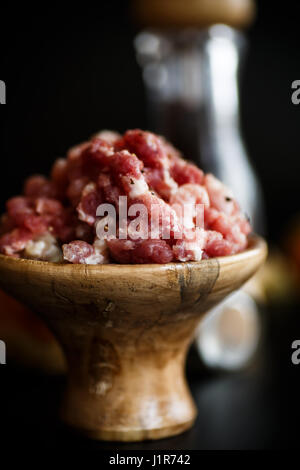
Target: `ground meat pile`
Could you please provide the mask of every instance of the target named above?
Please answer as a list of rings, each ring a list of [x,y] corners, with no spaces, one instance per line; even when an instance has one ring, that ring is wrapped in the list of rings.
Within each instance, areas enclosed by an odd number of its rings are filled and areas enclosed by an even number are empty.
[[[211,174],[205,174],[193,164],[183,159],[178,151],[163,138],[149,132],[138,130],[128,130],[123,136],[111,131],[102,131],[88,141],[70,149],[66,158],[58,159],[54,164],[49,179],[39,175],[28,178],[24,186],[23,194],[6,201],[6,212],[2,217],[0,229],[0,252],[5,255],[50,261],[88,264],[119,263],[166,263],[174,261],[193,261],[240,252],[247,247],[247,236],[251,229],[248,221],[241,211],[230,190]],[[112,204],[118,216],[120,209],[120,196],[127,196],[128,214],[125,224],[128,229],[126,239],[120,237],[121,229],[117,221],[115,237],[98,238],[97,223],[103,219],[95,214],[100,204]],[[148,210],[147,227],[137,227],[141,230],[151,227],[152,207],[158,210],[160,222],[167,221],[168,237],[159,226],[154,236],[151,231],[147,238],[131,236],[130,225],[133,219],[129,208],[134,204],[142,204]],[[185,204],[201,204],[204,212],[203,227],[196,226],[195,212],[183,220],[178,209]]]

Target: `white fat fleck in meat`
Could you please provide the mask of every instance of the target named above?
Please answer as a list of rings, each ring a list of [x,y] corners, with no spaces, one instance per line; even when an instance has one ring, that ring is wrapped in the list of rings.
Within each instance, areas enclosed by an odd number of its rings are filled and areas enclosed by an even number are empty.
[[[77,207],[77,211],[79,220],[83,221],[90,225],[93,225],[95,221],[95,217],[91,215],[86,214],[82,209],[80,205]]]
[[[96,238],[93,245],[95,249],[102,253],[106,250],[107,250],[107,241],[104,239],[100,239]]]
[[[175,193],[176,192],[178,188],[178,184],[176,182],[170,175],[169,169],[165,168],[164,167],[163,173],[163,177],[165,184],[169,187],[170,193],[171,194]]]
[[[100,239],[96,238],[93,244],[94,252],[96,254],[98,254],[102,256],[102,263],[100,264],[108,263],[109,261],[109,253],[107,245],[107,240],[105,239]]]
[[[124,247],[129,250],[132,249],[134,249],[134,242],[130,241],[132,240],[128,240],[124,242]]]
[[[188,183],[181,186],[171,195],[169,203],[173,208],[176,212],[181,222],[187,230],[194,227],[197,221],[197,212],[199,215],[201,214],[200,209],[204,210],[204,205],[209,208],[209,198],[206,189],[202,186],[195,184]],[[197,204],[199,206],[197,209]]]
[[[83,196],[86,195],[91,192],[96,190],[97,186],[96,185],[94,182],[91,182],[89,183],[84,187],[83,192]]]
[[[93,225],[95,221],[95,216],[88,214],[84,211],[82,207],[82,203],[80,202],[76,209],[77,211],[79,220],[85,222],[90,225]],[[93,182],[89,182],[84,188],[81,195],[81,199],[82,199],[88,195],[88,194],[97,190],[97,185]]]
[[[114,131],[110,130],[102,130],[92,136],[92,138],[100,138],[104,140],[112,145],[119,139],[121,138],[121,135],[118,133]]]
[[[173,249],[176,255],[177,251],[178,251],[177,257],[178,260],[182,262],[193,261],[200,261],[202,258],[203,251],[200,246],[196,241],[184,241],[183,240],[182,245],[183,250],[177,250],[176,244]]]
[[[150,134],[149,133],[146,137],[146,142],[147,146],[149,146],[152,150],[157,151],[157,149],[158,149],[156,140],[154,136]]]
[[[49,233],[47,233],[42,236],[34,240],[29,241],[26,245],[24,252],[24,257],[31,259],[35,259],[44,261],[55,262],[61,262],[63,259],[62,252],[61,248],[57,244],[56,239]]]
[[[170,200],[170,204],[176,203],[183,204],[187,203],[200,204],[204,204],[209,206],[209,197],[207,191],[204,186],[192,183],[187,183],[180,186],[177,191],[173,194]]]
[[[82,264],[93,265],[95,265],[104,264],[105,260],[104,256],[102,254],[98,253],[92,253],[89,257],[85,258],[83,262],[82,260]]]
[[[137,179],[135,178],[131,178],[131,188],[129,193],[129,197],[133,199],[142,195],[146,193],[149,189],[149,188],[144,178]]]
[[[174,244],[173,249],[176,259],[183,262],[190,261],[199,261],[202,259],[203,251],[205,247],[207,240],[207,232],[202,228],[198,228],[195,230],[189,230],[184,232],[184,239],[180,241],[175,245]]]
[[[186,242],[186,249],[192,253],[194,262],[195,261],[200,261],[202,258],[203,250],[202,250],[197,242]]]

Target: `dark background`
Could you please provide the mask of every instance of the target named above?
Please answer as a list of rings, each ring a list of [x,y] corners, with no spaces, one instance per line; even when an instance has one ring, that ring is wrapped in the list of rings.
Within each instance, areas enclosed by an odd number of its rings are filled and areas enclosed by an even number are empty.
[[[79,11],[49,10],[38,14],[27,10],[4,11],[0,22],[8,27],[0,30],[1,57],[0,64],[0,78],[7,84],[7,106],[0,106],[0,136],[1,176],[0,197],[1,211],[7,198],[20,192],[24,177],[35,172],[48,172],[55,157],[64,155],[69,147],[102,128],[122,130],[136,127],[147,128],[144,91],[140,70],[136,62],[131,41],[138,30],[128,16],[128,2],[111,0],[93,8],[84,7]],[[269,241],[280,241],[286,225],[299,210],[300,130],[300,107],[291,103],[291,82],[300,78],[299,6],[296,2],[281,3],[258,1],[258,18],[248,32],[249,45],[241,91],[242,125],[249,153],[262,183],[266,202]],[[300,337],[299,310],[296,306],[282,308],[278,307],[266,313],[267,332],[262,358],[250,370],[238,375],[223,376],[210,374],[199,380],[190,369],[189,378],[200,412],[197,427],[182,436],[153,444],[145,444],[146,448],[197,448],[298,448],[300,366],[293,366],[290,359],[292,341]],[[8,366],[1,367],[1,404],[6,403],[2,410],[1,419],[5,426],[6,436],[12,443],[35,442],[43,448],[56,449],[67,442],[72,446],[74,442],[58,425],[55,412],[61,391],[61,381],[38,377],[15,371]],[[93,444],[80,441],[83,447],[114,449],[115,445]],[[131,449],[144,448],[134,444]]]
[[[144,91],[140,69],[136,63],[132,42],[134,36],[138,29],[132,22],[128,13],[128,1],[109,0],[98,7],[55,11],[51,10],[38,14],[28,10],[8,11],[1,21],[9,27],[0,31],[1,54],[0,77],[7,85],[7,105],[1,108],[0,144],[3,178],[0,190],[0,203],[20,191],[24,177],[35,172],[48,172],[55,157],[64,155],[69,147],[85,139],[94,132],[103,128],[121,130],[137,127],[147,128]],[[299,2],[286,1],[284,7],[276,2],[259,1],[257,20],[248,32],[249,44],[241,87],[242,124],[249,153],[261,180],[266,198],[269,235],[272,239],[278,239],[286,222],[299,208],[298,186],[300,165],[299,152],[299,129],[300,107],[291,103],[291,83],[300,77],[299,17],[300,9]]]

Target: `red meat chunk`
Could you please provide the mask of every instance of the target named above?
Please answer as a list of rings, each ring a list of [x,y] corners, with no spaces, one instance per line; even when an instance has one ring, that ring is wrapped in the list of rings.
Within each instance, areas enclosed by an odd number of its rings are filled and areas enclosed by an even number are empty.
[[[155,263],[162,264],[170,262],[173,260],[173,255],[172,248],[163,240],[140,240],[138,241],[122,240],[115,239],[117,240],[109,240],[107,243],[111,257],[117,262],[125,264],[132,264]]]
[[[164,166],[164,162],[167,157],[164,147],[158,136],[154,135],[154,134],[137,129],[133,130],[128,130],[120,140],[116,142],[115,147],[118,148],[127,150],[131,153],[136,154],[139,159],[143,162],[146,167],[155,168],[160,168]]]
[[[0,252],[6,255],[18,257],[18,253],[22,251],[25,247],[28,241],[32,240],[32,232],[23,228],[16,228],[2,236],[0,239]]]
[[[23,195],[7,200],[6,211],[0,222],[0,253],[17,257],[32,252],[26,245],[46,236],[49,243],[55,243],[55,253],[62,254],[66,263],[101,264],[111,262],[135,264],[197,261],[211,257],[222,256],[236,253],[247,248],[247,237],[251,230],[250,224],[241,211],[230,190],[212,175],[204,173],[192,163],[183,159],[179,151],[163,138],[150,132],[135,129],[126,131],[122,136],[112,131],[102,131],[89,140],[70,149],[66,157],[55,160],[49,179],[39,174],[26,179]],[[98,221],[109,231],[109,216],[97,216],[97,209],[103,203],[112,205],[117,216],[124,215],[120,201],[127,197],[127,212],[124,220],[117,220],[115,224],[117,233],[113,235],[104,235],[103,239],[96,238]],[[196,205],[203,207],[204,222],[199,226]],[[191,208],[187,215],[183,216],[187,203]]]

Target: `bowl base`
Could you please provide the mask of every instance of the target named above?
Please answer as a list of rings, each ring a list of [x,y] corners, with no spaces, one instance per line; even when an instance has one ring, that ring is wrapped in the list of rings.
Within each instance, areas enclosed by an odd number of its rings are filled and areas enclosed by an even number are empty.
[[[182,433],[190,429],[193,425],[195,421],[195,418],[185,422],[170,426],[160,428],[146,429],[116,430],[109,429],[95,430],[91,430],[79,428],[74,428],[74,426],[65,422],[63,423],[77,433],[90,439],[103,441],[120,442],[137,442],[151,440],[155,440],[172,437]]]

